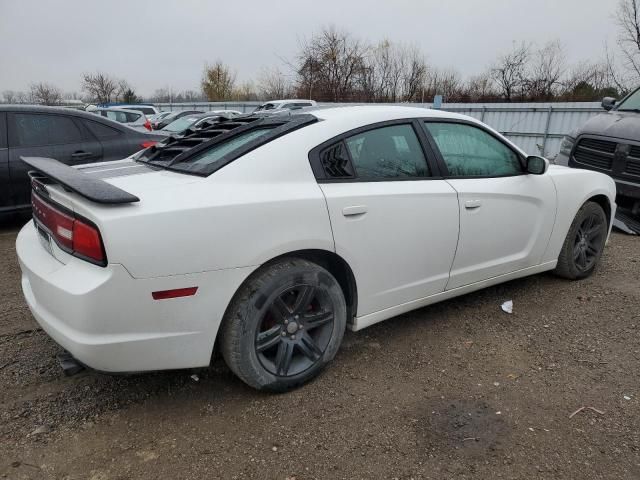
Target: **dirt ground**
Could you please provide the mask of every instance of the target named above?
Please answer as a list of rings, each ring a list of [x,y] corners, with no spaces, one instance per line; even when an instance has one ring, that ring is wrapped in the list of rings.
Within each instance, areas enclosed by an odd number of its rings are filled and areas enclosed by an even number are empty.
[[[258,394],[233,377],[220,359],[209,369],[196,372],[185,371],[114,377],[91,372],[64,378],[54,356],[62,350],[38,329],[23,301],[14,247],[16,224],[0,227],[0,478],[120,479],[141,478],[190,479],[498,479],[640,479],[640,238],[613,234],[597,274],[582,282],[568,282],[547,274],[516,281],[413,312],[357,333],[348,333],[336,360],[318,379],[298,390],[284,395]],[[500,303],[513,299],[514,314],[501,312]],[[595,408],[581,411],[570,418],[571,413],[584,406]]]

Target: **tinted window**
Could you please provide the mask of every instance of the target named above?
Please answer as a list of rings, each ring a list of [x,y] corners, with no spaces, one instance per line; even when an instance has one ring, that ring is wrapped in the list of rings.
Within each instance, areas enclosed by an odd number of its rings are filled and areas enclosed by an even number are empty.
[[[118,130],[102,124],[97,122],[87,120],[83,121],[86,127],[98,138],[107,138],[116,136],[120,134]]]
[[[427,122],[426,126],[433,137],[440,151],[444,161],[451,176],[496,176],[513,175],[522,173],[522,166],[516,153],[500,141],[482,129],[470,125],[451,123],[437,123]]]
[[[24,114],[18,113],[13,116],[15,123],[15,135],[11,138],[14,138],[18,146],[33,146],[53,144],[64,144],[82,142],[82,137],[81,132],[71,118],[59,115],[33,114]]]
[[[411,125],[395,125],[367,131],[351,137],[346,140],[347,147],[351,156],[357,175],[362,178],[389,178],[422,177],[430,175],[425,157],[415,132]]]

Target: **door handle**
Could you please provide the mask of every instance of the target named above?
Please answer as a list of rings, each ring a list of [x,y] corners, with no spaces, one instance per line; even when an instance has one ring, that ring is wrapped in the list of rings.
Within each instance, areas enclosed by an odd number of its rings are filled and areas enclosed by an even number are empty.
[[[78,151],[71,154],[71,157],[74,159],[81,159],[90,157],[94,154],[91,152],[82,151]]]
[[[345,217],[351,217],[364,215],[367,211],[367,207],[363,205],[358,205],[360,206],[351,206],[343,208],[342,212]]]
[[[464,206],[465,204],[465,208],[470,210],[479,208],[481,205],[482,204],[480,200],[467,200],[469,201],[465,201]]]

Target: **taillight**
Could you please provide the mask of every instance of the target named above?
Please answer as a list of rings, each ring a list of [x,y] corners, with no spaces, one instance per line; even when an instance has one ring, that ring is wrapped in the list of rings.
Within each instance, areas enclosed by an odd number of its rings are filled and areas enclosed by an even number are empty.
[[[151,131],[152,129],[152,127],[150,121],[147,119],[144,124],[144,126],[147,130]]]
[[[153,146],[157,144],[157,141],[145,141],[141,143],[141,147],[143,148],[147,148]]]
[[[45,201],[32,191],[32,207],[34,219],[40,227],[45,229],[62,250],[70,254],[102,266],[106,265],[106,258],[100,232],[94,225],[70,212],[65,212]]]

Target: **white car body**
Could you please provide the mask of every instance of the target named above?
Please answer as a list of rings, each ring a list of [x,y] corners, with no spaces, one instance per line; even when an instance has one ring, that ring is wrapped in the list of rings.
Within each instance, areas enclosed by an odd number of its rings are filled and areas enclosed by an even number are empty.
[[[52,201],[93,222],[100,231],[109,263],[98,266],[64,252],[54,241],[44,246],[32,221],[18,233],[17,251],[22,271],[22,286],[29,308],[43,329],[82,363],[101,371],[116,372],[202,367],[209,364],[221,321],[234,294],[251,274],[271,259],[296,252],[317,252],[341,259],[352,271],[357,297],[348,326],[354,331],[420,307],[509,280],[553,269],[572,221],[585,201],[596,198],[608,205],[609,230],[615,209],[615,185],[608,176],[590,171],[551,166],[544,175],[526,174],[492,178],[437,178],[409,181],[318,182],[309,162],[312,149],[344,133],[371,124],[429,119],[465,122],[482,128],[525,157],[525,153],[477,120],[460,115],[418,108],[377,106],[324,109],[312,113],[320,120],[268,142],[205,177],[164,170],[149,170],[130,159],[79,167],[89,175],[98,175],[108,183],[139,197],[141,202],[121,205],[100,205],[56,185],[46,186]],[[152,299],[152,292],[198,286],[196,295],[162,300]]]

